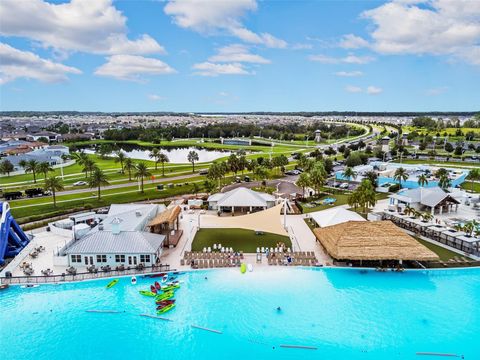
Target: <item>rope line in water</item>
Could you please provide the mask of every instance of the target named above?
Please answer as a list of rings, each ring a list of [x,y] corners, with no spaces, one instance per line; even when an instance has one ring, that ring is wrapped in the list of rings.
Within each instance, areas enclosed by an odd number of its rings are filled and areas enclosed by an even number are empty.
[[[219,334],[224,334],[221,331],[207,328],[195,325],[192,324],[191,327],[193,328],[200,329],[202,330],[211,332]]]

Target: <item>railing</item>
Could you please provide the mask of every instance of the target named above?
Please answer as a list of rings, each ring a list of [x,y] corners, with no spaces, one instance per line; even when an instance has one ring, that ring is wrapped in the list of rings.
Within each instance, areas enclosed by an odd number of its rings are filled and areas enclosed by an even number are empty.
[[[130,268],[132,269],[126,269],[122,271],[115,270],[111,270],[107,272],[103,271],[100,271],[96,273],[89,273],[91,272],[72,274],[67,274],[44,276],[23,276],[1,277],[0,282],[2,284],[35,284],[56,283],[78,281],[124,276],[148,274],[162,272],[172,271],[169,264],[162,264],[157,266],[147,267],[140,269]]]

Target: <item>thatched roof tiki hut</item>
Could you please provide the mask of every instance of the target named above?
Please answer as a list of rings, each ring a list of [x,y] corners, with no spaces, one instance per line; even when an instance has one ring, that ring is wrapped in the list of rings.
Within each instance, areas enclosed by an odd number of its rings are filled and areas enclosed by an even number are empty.
[[[179,205],[172,207],[159,214],[147,225],[152,233],[162,234],[166,235],[165,246],[169,247],[172,246],[176,246],[178,243],[183,231],[179,229],[179,216],[181,212],[181,209]]]
[[[390,261],[395,260],[400,262],[405,261],[435,261],[439,259],[437,255],[412,237],[399,228],[390,221],[377,221],[373,222],[355,221],[349,221],[347,222],[322,228],[318,228],[314,229],[314,233],[317,239],[333,259],[340,261]]]

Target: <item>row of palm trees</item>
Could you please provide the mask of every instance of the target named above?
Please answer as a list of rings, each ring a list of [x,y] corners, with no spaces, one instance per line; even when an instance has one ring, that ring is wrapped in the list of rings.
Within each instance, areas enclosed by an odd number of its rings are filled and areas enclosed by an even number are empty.
[[[41,173],[44,175],[44,179],[46,180],[49,172],[53,171],[54,170],[50,163],[46,162],[40,162],[36,160],[32,159],[33,160],[22,160],[19,162],[19,166],[23,168],[26,174],[27,173],[32,173],[34,183],[38,182],[37,181],[37,174]]]
[[[459,231],[463,231],[470,237],[475,234],[476,238],[480,236],[480,224],[477,220],[473,219],[462,224],[459,223],[454,226],[455,230]]]
[[[407,215],[412,216],[415,218],[420,218],[425,222],[427,222],[433,219],[435,217],[429,212],[422,212],[417,210],[409,205],[406,205],[404,212]]]

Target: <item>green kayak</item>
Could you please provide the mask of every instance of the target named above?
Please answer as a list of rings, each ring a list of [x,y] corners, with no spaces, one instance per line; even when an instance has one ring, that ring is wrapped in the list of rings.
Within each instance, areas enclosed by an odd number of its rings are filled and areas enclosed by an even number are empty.
[[[118,283],[119,281],[119,279],[115,279],[113,280],[109,283],[106,286],[107,290],[108,289],[112,287]]]
[[[156,296],[156,301],[161,301],[165,300],[170,299],[174,296],[174,292],[172,291],[170,291]]]
[[[175,306],[174,302],[173,304],[168,305],[162,308],[162,309],[157,311],[157,314],[162,314],[167,312],[171,310],[175,307]]]
[[[174,284],[176,285],[172,285],[166,286],[161,288],[161,290],[165,292],[172,291],[176,290],[176,289],[180,288],[180,285],[178,284]]]
[[[158,295],[150,291],[144,290],[140,290],[139,293],[145,296],[147,296],[154,297]]]

